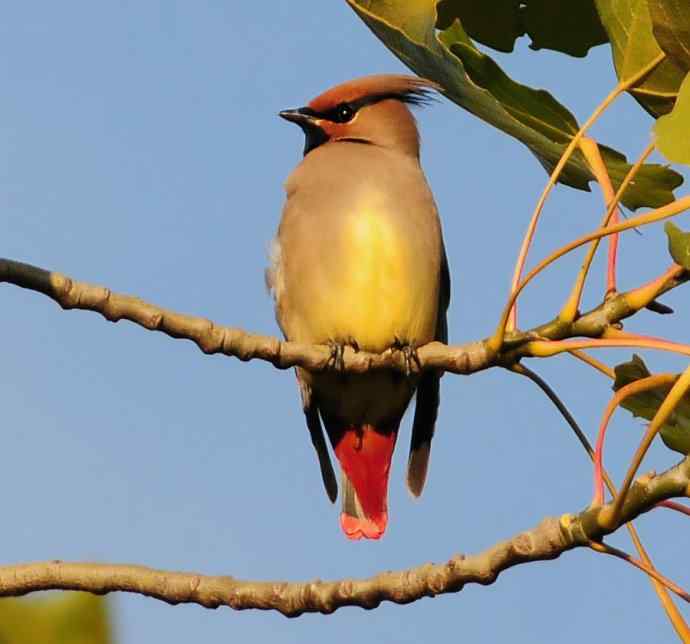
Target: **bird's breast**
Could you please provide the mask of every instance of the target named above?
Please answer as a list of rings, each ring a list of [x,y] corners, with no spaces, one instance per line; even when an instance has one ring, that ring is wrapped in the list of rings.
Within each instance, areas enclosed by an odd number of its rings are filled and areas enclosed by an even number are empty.
[[[433,339],[437,317],[440,244],[435,210],[424,212],[405,212],[405,202],[394,202],[373,191],[350,200],[349,204],[312,218],[307,215],[280,244],[290,320],[301,340],[313,342],[354,342],[364,350],[380,352],[397,342],[422,344]]]

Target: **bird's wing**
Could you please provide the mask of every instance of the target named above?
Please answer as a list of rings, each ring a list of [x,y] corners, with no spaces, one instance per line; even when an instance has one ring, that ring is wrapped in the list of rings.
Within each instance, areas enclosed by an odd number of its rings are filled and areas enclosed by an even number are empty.
[[[430,453],[431,443],[433,437],[440,399],[440,383],[441,373],[434,371],[425,371],[422,376],[417,388],[416,402],[407,471],[407,487],[416,498],[422,493],[426,479]],[[450,300],[450,275],[445,251],[442,247],[442,255],[439,296],[438,316],[435,339],[444,343],[448,340],[447,317],[447,311]]]
[[[309,431],[312,443],[317,454],[323,482],[327,495],[331,502],[335,502],[338,494],[338,487],[336,477],[330,459],[319,415],[318,409],[311,386],[306,382],[300,369],[295,369],[300,391],[307,427]]]

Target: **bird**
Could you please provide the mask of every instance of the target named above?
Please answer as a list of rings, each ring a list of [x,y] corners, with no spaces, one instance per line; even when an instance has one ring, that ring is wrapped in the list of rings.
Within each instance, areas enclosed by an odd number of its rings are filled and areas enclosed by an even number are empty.
[[[287,341],[330,345],[335,364],[347,346],[366,352],[403,351],[409,373],[379,370],[356,375],[335,367],[314,374],[298,366],[296,372],[306,424],[315,449],[327,495],[335,503],[339,488],[324,437],[323,426],[340,465],[342,493],[341,529],[350,540],[381,538],[388,523],[388,478],[400,422],[416,390],[416,400],[407,470],[407,487],[415,498],[423,491],[439,405],[440,371],[414,369],[417,347],[433,341],[447,342],[447,311],[450,299],[450,276],[437,207],[419,161],[420,138],[411,107],[428,104],[439,87],[431,81],[408,75],[380,74],[354,79],[329,89],[301,108],[281,111],[278,116],[300,126],[305,136],[303,158],[285,182],[286,199],[276,237],[272,241],[266,281],[274,300],[277,321]]]

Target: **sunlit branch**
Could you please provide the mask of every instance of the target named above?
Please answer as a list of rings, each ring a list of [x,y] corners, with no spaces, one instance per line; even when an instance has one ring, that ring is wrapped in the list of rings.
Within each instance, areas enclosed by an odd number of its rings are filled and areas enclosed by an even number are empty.
[[[127,320],[147,329],[164,333],[173,338],[191,340],[206,354],[219,353],[245,361],[256,359],[267,361],[281,369],[297,366],[313,371],[333,369],[333,349],[326,345],[311,345],[279,340],[274,337],[252,334],[237,328],[222,326],[204,318],[178,313],[152,304],[135,297],[116,293],[105,287],[78,281],[62,274],[8,259],[0,259],[0,281],[42,293],[56,302],[64,309],[80,309],[99,313],[111,321]],[[555,341],[580,336],[595,338],[607,334],[613,325],[637,312],[635,305],[644,303],[634,290],[619,294],[579,317],[571,324],[565,325],[556,319],[527,331],[514,333],[507,340],[510,346],[506,354],[496,355],[488,350],[489,338],[460,345],[446,345],[436,341],[417,348],[419,369],[433,369],[468,375],[497,365],[506,366],[531,352],[527,351],[533,338],[552,340],[551,351],[561,346]],[[403,373],[409,367],[403,352],[392,349],[380,354],[357,351],[348,346],[344,349],[340,371],[360,374],[372,370],[397,370]],[[660,293],[667,292],[688,280],[685,272],[653,287]],[[568,350],[585,348],[580,346],[568,346]]]
[[[638,310],[646,307],[655,299],[667,283],[683,274],[685,269],[679,265],[673,264],[660,276],[642,286],[628,292],[625,297],[631,307],[637,307]]]
[[[497,328],[488,345],[489,351],[498,352],[503,344],[507,321],[512,305],[527,284],[543,270],[558,259],[575,249],[591,241],[619,232],[633,228],[640,227],[666,219],[676,215],[690,207],[690,196],[686,196],[658,209],[633,217],[624,222],[606,227],[600,228],[565,245],[550,255],[535,266],[513,292],[503,312]]]

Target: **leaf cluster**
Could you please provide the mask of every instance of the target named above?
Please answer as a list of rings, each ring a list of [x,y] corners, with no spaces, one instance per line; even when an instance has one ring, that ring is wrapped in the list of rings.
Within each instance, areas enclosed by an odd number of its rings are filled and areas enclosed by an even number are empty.
[[[502,52],[513,52],[517,39],[528,36],[532,50],[551,49],[573,57],[584,58],[593,46],[609,45],[615,72],[620,82],[629,80],[662,55],[663,60],[628,90],[642,108],[658,121],[655,130],[659,148],[671,161],[690,164],[690,82],[687,78],[690,67],[690,4],[682,0],[503,0],[492,2],[471,0],[413,0],[408,2],[385,0],[348,0],[349,4],[380,39],[414,72],[438,82],[449,99],[484,121],[525,144],[550,174],[580,126],[573,113],[546,90],[529,87],[510,78],[477,43]],[[682,182],[681,175],[659,164],[645,164],[622,196],[622,203],[633,210],[641,206],[658,207],[673,201],[673,192]],[[581,152],[576,150],[559,176],[559,182],[584,191],[595,177]],[[615,190],[630,169],[624,154],[600,144],[602,156]]]

